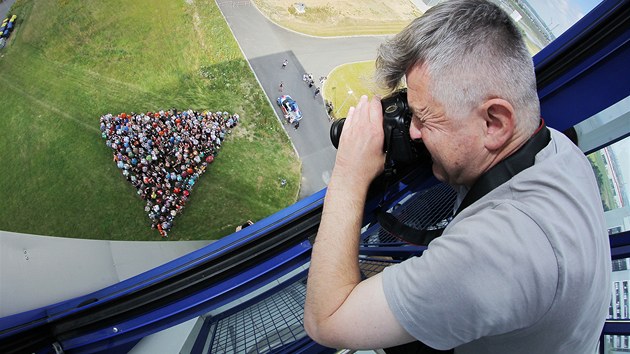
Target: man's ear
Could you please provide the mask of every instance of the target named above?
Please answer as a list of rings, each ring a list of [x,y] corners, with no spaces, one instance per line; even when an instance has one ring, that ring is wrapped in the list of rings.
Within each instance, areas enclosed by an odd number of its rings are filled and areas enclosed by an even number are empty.
[[[486,101],[481,107],[481,113],[485,121],[485,138],[484,145],[488,150],[493,151],[500,149],[509,143],[515,133],[515,115],[513,106],[506,100],[499,98],[493,98]]]

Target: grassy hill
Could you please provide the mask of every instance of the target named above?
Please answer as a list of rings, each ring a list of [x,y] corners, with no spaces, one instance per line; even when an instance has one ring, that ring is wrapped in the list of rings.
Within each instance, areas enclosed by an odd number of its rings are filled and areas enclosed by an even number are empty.
[[[294,202],[299,188],[300,165],[286,136],[242,55],[214,1],[198,0],[109,0],[18,0],[11,11],[19,16],[17,26],[6,48],[0,51],[0,196],[0,230],[70,237],[125,240],[158,240],[160,235],[152,229],[142,201],[112,162],[112,153],[100,136],[99,117],[104,113],[139,112],[171,108],[237,112],[243,121],[227,139],[219,156],[196,185],[186,209],[175,220],[170,239],[212,239],[231,233],[235,226],[248,219],[257,220]],[[288,180],[287,186],[280,187],[280,178]]]

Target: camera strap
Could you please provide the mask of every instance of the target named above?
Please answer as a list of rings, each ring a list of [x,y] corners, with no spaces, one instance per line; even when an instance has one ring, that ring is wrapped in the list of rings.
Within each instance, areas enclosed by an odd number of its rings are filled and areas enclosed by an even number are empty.
[[[454,215],[455,216],[494,189],[509,180],[514,176],[524,170],[534,165],[535,157],[550,141],[550,132],[542,119],[540,125],[536,131],[528,141],[517,151],[500,162],[478,178],[466,195]],[[422,246],[426,246],[434,239],[440,236],[445,228],[427,229],[417,229],[405,224],[392,214],[381,209],[377,213],[377,219],[383,229],[405,242],[416,245]]]

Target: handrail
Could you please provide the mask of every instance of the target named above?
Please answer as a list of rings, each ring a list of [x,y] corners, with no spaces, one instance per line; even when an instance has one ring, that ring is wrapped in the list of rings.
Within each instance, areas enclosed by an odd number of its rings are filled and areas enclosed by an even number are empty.
[[[40,314],[45,313],[45,317],[40,316],[26,323],[14,324],[12,320],[21,316],[12,316],[2,319],[0,330],[0,352],[19,352],[59,340],[67,339],[82,331],[89,331],[116,323],[129,316],[138,316],[166,305],[218,282],[234,277],[240,272],[303,242],[314,235],[320,218],[323,193],[317,193],[316,196],[303,203],[299,203],[292,207],[289,213],[285,210],[266,219],[261,225],[270,225],[265,228],[251,226],[237,238],[233,237],[222,243],[216,242],[193,254],[194,260],[177,260],[124,282],[125,287],[118,284],[98,291],[110,296],[97,298],[93,295],[84,296],[38,310]],[[215,256],[200,256],[201,252]]]
[[[247,228],[242,232],[227,237],[179,259],[125,281],[92,294],[40,309],[47,316],[41,316],[24,324],[10,326],[11,318],[0,319],[0,352],[7,353],[34,350],[54,342],[62,342],[65,349],[90,346],[89,341],[97,342],[97,337],[125,336],[111,331],[120,331],[120,324],[133,322],[134,318],[149,318],[161,309],[192,301],[195,294],[204,294],[206,301],[204,306],[197,306],[196,311],[186,311],[185,317],[189,318],[208,310],[207,303],[215,298],[205,290],[220,284],[226,284],[273,257],[286,257],[285,253],[295,247],[299,248],[297,257],[302,260],[310,255],[310,245],[303,244],[306,240],[314,239],[319,223],[325,189],[316,194]],[[409,175],[390,186],[388,197],[384,202],[379,194],[379,186],[374,187],[370,204],[375,208],[381,203],[391,203],[424,182],[419,176],[426,176],[426,170],[414,169]],[[250,279],[256,278],[256,274],[247,274]]]

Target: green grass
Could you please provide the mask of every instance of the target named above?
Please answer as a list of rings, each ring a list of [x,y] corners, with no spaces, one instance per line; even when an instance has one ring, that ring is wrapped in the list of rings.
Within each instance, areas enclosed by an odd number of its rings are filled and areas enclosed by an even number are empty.
[[[346,64],[337,67],[329,74],[324,86],[323,93],[323,98],[333,103],[334,108],[332,114],[336,118],[345,117],[349,108],[356,105],[359,99],[363,95],[367,95],[371,97],[375,94],[385,94],[382,90],[378,88],[373,79],[374,71],[374,61],[359,62]],[[352,93],[347,93],[352,90]]]
[[[619,208],[613,194],[614,187],[613,189],[610,179],[607,176],[606,172],[605,161],[600,151],[597,151],[587,156],[590,162],[596,176],[599,187],[600,193],[602,200],[602,204],[605,211],[611,210]]]
[[[19,16],[16,29],[7,47],[0,51],[0,83],[3,93],[0,105],[0,199],[3,203],[0,213],[0,230],[70,237],[125,240],[157,240],[160,236],[151,227],[142,201],[112,162],[112,152],[105,145],[98,128],[100,114],[151,111],[172,108],[237,112],[243,121],[227,139],[219,156],[195,186],[185,211],[175,219],[170,239],[215,239],[230,233],[247,219],[258,220],[294,202],[299,188],[300,166],[284,132],[242,55],[214,1],[197,0],[191,5],[184,1],[158,0],[111,1],[57,0],[18,0],[11,11]],[[280,188],[280,177],[288,179],[288,186]]]

